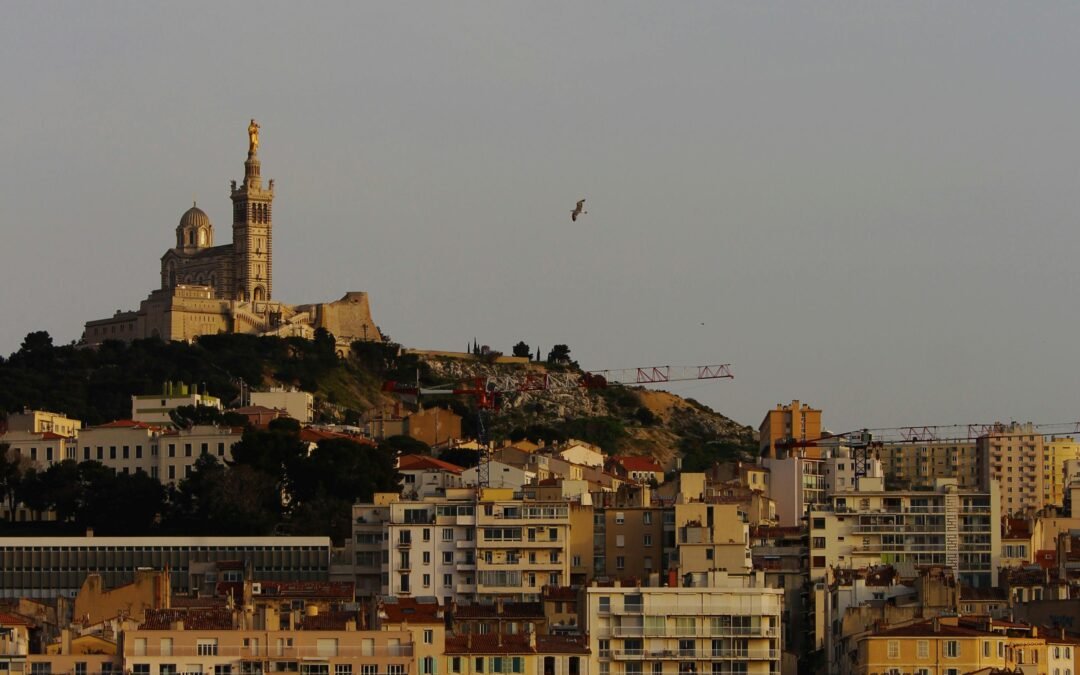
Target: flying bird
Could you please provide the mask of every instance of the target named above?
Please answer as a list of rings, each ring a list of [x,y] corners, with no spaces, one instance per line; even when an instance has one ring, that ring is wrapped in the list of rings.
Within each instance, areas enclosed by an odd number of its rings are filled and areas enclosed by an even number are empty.
[[[577,202],[576,207],[571,213],[571,218],[574,223],[580,215],[584,215],[589,212],[583,210],[584,206],[586,200],[584,198]]]

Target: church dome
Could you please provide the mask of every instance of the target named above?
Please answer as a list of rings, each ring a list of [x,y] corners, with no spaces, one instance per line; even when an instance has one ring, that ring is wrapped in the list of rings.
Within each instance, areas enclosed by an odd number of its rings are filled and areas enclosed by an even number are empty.
[[[206,213],[196,206],[193,206],[182,215],[177,229],[211,227],[210,219]]]
[[[177,248],[183,249],[202,248],[213,245],[213,227],[207,214],[194,205],[182,215],[176,230],[177,240]]]

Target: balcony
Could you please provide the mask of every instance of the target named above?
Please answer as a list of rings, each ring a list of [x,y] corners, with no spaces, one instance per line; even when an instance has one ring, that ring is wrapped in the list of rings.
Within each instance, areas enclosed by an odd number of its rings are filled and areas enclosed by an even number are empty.
[[[649,660],[710,660],[735,659],[744,661],[751,660],[775,660],[780,658],[780,651],[769,649],[727,649],[685,650],[681,649],[659,650],[633,649],[629,650],[614,650],[610,652],[613,659],[626,661]]]
[[[257,647],[219,646],[212,648],[192,646],[175,646],[171,649],[161,650],[157,644],[149,645],[143,650],[133,648],[136,642],[132,639],[125,650],[125,658],[146,656],[151,657],[225,657],[236,658],[263,657],[279,659],[299,659],[372,656],[377,657],[413,657],[413,646],[408,644],[395,647],[385,646],[368,647],[356,646],[339,646],[331,653],[326,650],[320,652],[316,646],[279,647],[275,645],[261,645]]]

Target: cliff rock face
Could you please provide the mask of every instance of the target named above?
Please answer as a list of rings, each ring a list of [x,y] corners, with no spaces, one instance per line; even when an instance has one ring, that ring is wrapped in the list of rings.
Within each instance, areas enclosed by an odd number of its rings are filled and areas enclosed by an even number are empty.
[[[608,450],[622,453],[651,455],[673,469],[680,448],[689,443],[725,443],[750,446],[756,443],[756,432],[694,401],[663,391],[638,387],[611,386],[600,389],[574,387],[540,391],[522,391],[501,395],[498,410],[490,416],[490,426],[496,436],[537,427],[580,429],[591,417],[607,420],[618,438]],[[547,371],[546,365],[536,363],[503,365],[476,360],[445,358],[429,358],[425,360],[433,380],[450,382],[505,376],[523,377],[529,373],[540,375]],[[553,372],[581,375],[578,371],[559,369]]]

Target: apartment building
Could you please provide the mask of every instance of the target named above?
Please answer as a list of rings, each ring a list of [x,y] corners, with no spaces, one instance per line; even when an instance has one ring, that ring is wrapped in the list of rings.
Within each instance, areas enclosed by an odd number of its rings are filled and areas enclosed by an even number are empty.
[[[486,489],[481,491],[476,516],[476,573],[474,594],[477,598],[494,597],[525,601],[540,601],[543,587],[566,585],[570,578],[570,505],[567,501],[533,502],[514,499],[512,490]]]
[[[28,462],[40,471],[62,461],[75,458],[77,444],[74,438],[47,431],[43,432],[35,431],[9,431],[0,435],[0,444],[8,445],[7,456]]]
[[[675,531],[675,551],[669,560],[670,566],[677,569],[680,575],[702,573],[719,570],[735,573],[749,571],[753,567],[749,543],[749,525],[740,513],[738,504],[691,503],[677,503],[673,506]]]
[[[37,434],[50,433],[66,437],[74,437],[82,427],[82,421],[72,419],[61,413],[24,408],[21,413],[9,413],[6,422],[7,432],[25,432]]]
[[[1001,536],[997,485],[992,483],[990,492],[961,490],[953,479],[938,479],[935,491],[885,491],[882,478],[860,479],[856,491],[832,495],[826,504],[815,506],[810,513],[810,581],[822,581],[830,568],[854,568],[885,564],[909,563],[917,567],[946,566],[952,569],[961,583],[978,588],[997,585]]]
[[[652,503],[652,490],[646,485],[626,485],[615,493],[593,493],[593,576],[600,578],[627,578],[648,579],[650,574],[663,572],[668,567],[665,552],[664,506]]]
[[[961,489],[977,489],[982,485],[983,455],[979,452],[976,442],[972,441],[933,441],[909,443],[885,443],[878,451],[887,486],[899,489],[932,488],[938,478],[954,478]]]
[[[780,527],[795,527],[804,525],[807,510],[826,501],[826,464],[819,452],[811,453],[793,453],[782,458],[764,457],[763,463],[770,473],[769,495],[775,503],[776,515]]]
[[[132,420],[158,426],[172,426],[171,413],[179,407],[189,406],[198,407],[210,407],[219,410],[223,408],[221,400],[204,392],[200,393],[197,387],[179,382],[169,382],[164,385],[160,393],[145,395],[135,395],[131,396],[132,408]]]
[[[314,418],[314,398],[311,393],[303,391],[281,387],[276,387],[266,391],[253,391],[249,393],[249,404],[253,406],[262,406],[273,409],[283,410],[292,418],[303,424],[310,424]]]
[[[82,430],[77,440],[76,460],[81,461],[98,461],[119,473],[134,473],[140,470],[164,483],[176,483],[190,475],[198,458],[207,453],[224,462],[232,460],[231,447],[242,438],[242,430],[208,425],[197,425],[187,429],[165,429],[133,420],[121,420]]]
[[[777,404],[776,408],[767,412],[759,427],[759,439],[761,455],[768,457],[777,457],[777,441],[792,439],[797,440],[807,440],[821,437],[821,409],[813,409],[797,400],[793,400],[790,405]]]
[[[189,592],[189,566],[195,562],[224,561],[246,561],[256,578],[274,580],[327,581],[330,558],[330,540],[326,537],[97,537],[90,535],[83,537],[0,537],[0,598],[38,598],[75,597],[89,573],[98,572],[107,588],[129,583],[141,568],[169,568],[171,589],[179,594]]]
[[[783,590],[766,587],[763,574],[733,575],[713,571],[701,586],[688,587],[590,586],[587,590],[587,630],[590,650],[597,662],[597,673],[603,675],[681,675],[713,673],[780,673]]]
[[[1080,445],[1071,437],[1048,439],[1038,433],[1031,424],[1002,425],[976,441],[978,449],[983,456],[981,481],[983,486],[992,480],[997,481],[1001,488],[1001,511],[1009,515],[1037,511],[1047,506],[1063,506],[1068,488],[1066,463],[1080,458]]]
[[[362,619],[356,612],[309,613],[295,630],[282,630],[280,619],[271,608],[253,617],[225,608],[194,610],[161,609],[148,611],[146,619],[137,629],[125,631],[121,642],[124,671],[136,675],[169,675],[199,673],[221,675],[255,675],[263,673],[298,673],[302,675],[411,675],[417,672],[414,660],[414,634],[408,630],[360,630]]]
[[[861,675],[910,673],[914,675],[957,675],[979,672],[999,672],[1046,673],[1047,653],[1045,640],[1039,638],[1037,629],[1021,627],[1015,624],[1004,627],[980,627],[958,623],[955,617],[941,617],[886,630],[864,637],[859,644],[856,674]]]

